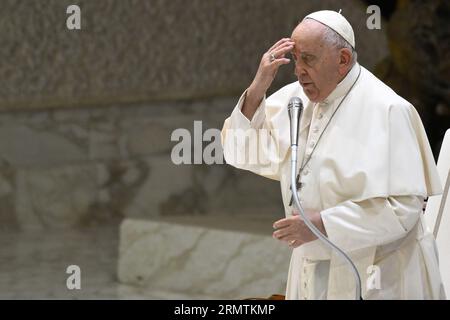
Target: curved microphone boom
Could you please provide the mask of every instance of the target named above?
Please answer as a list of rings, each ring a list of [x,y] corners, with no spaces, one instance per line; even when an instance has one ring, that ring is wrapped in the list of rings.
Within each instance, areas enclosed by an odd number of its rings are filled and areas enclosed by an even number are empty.
[[[297,97],[292,97],[289,102],[288,106],[288,110],[290,121],[291,149],[291,189],[294,202],[293,202],[299,211],[302,218],[307,226],[311,231],[316,236],[327,246],[336,251],[350,266],[354,275],[356,284],[356,300],[361,300],[361,280],[357,268],[349,257],[345,253],[345,252],[335,245],[312,223],[306,215],[300,203],[297,192],[296,183],[297,161],[298,139],[299,124],[303,110],[303,104],[301,99]]]

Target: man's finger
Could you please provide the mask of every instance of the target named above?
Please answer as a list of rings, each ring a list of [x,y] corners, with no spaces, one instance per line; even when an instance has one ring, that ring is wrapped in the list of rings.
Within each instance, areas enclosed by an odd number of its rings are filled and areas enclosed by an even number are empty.
[[[291,45],[285,45],[287,46],[283,46],[271,52],[276,58],[278,58],[285,55],[287,53],[291,52],[293,48],[293,46]]]
[[[293,222],[292,216],[288,218],[284,218],[277,221],[273,224],[273,228],[277,229],[286,228],[284,227],[289,227]]]
[[[282,39],[281,39],[274,44],[268,51],[269,52],[270,52],[276,48],[276,47],[285,42],[290,41],[292,40],[289,38],[284,38]]]
[[[272,62],[274,65],[279,66],[290,63],[290,59],[284,58],[280,58],[282,59],[277,59]]]
[[[297,236],[293,234],[289,234],[287,235],[286,235],[282,237],[278,238],[278,240],[289,243],[293,241],[293,240],[297,240]]]
[[[292,232],[291,228],[287,227],[275,231],[274,233],[273,231],[273,236],[276,238],[281,240],[282,239],[287,237],[292,236]]]
[[[298,220],[302,220],[300,216],[298,214],[294,214],[295,211],[294,210],[292,216],[285,218],[280,219],[275,222],[274,221],[273,228],[277,229],[282,228],[288,226],[292,224],[296,221]]]
[[[289,247],[293,249],[297,248],[298,247],[302,244],[300,241],[297,241],[294,243],[293,244],[289,243]]]
[[[287,38],[284,38],[279,40],[268,49],[267,52],[270,52],[279,45],[284,42],[287,41]]]
[[[268,52],[275,52],[280,51],[280,50],[288,47],[292,47],[293,48],[295,44],[294,42],[288,41],[289,42],[285,42],[281,44],[280,45],[275,47],[270,51]]]
[[[285,44],[269,52],[269,56],[273,54],[277,59],[280,58],[284,58],[286,54],[287,53],[291,52],[293,49],[293,45]]]

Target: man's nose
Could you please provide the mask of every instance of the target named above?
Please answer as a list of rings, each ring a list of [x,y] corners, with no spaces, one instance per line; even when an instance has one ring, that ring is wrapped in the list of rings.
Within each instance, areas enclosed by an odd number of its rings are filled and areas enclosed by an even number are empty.
[[[294,74],[298,77],[306,76],[307,74],[306,70],[301,66],[297,63],[294,68]]]

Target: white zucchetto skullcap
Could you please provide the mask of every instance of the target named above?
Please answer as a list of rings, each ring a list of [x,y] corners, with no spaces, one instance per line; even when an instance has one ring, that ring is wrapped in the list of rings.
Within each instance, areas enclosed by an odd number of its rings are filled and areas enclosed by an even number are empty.
[[[314,12],[305,17],[304,19],[309,18],[317,21],[327,26],[332,29],[345,39],[354,49],[355,47],[355,42],[354,33],[352,27],[345,17],[339,13],[334,11],[328,10],[324,10],[320,11]]]

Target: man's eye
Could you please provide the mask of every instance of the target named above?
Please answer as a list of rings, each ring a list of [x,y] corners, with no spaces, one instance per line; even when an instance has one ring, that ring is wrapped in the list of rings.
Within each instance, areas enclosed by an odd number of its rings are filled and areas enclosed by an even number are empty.
[[[304,63],[309,65],[313,62],[314,58],[314,56],[306,54],[304,55],[301,56],[301,57],[304,62]]]

